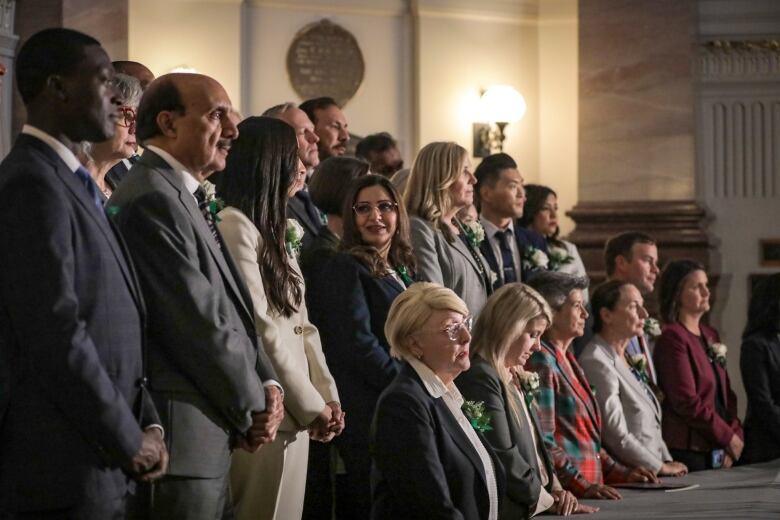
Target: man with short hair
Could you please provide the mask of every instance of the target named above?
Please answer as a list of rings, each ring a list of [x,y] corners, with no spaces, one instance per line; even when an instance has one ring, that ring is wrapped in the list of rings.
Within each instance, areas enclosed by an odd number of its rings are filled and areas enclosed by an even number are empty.
[[[16,519],[112,519],[125,517],[127,495],[133,488],[127,475],[145,481],[164,474],[168,458],[154,405],[146,390],[143,368],[144,305],[132,268],[105,215],[98,188],[74,154],[79,141],[102,141],[113,135],[116,118],[116,94],[111,83],[113,72],[107,53],[93,37],[60,27],[35,33],[20,49],[16,62],[17,84],[27,111],[27,123],[0,169],[0,332],[0,515]]]
[[[277,118],[289,124],[295,131],[298,143],[298,153],[300,158],[307,170],[307,176],[311,176],[313,170],[320,162],[317,145],[320,139],[315,132],[314,126],[306,113],[291,102],[287,102],[270,108],[263,113],[264,116]],[[318,235],[323,223],[323,218],[321,212],[311,201],[308,191],[305,187],[288,200],[288,207],[289,216],[299,222],[304,229],[304,233],[302,241],[302,248],[307,250]]]
[[[318,148],[320,161],[332,156],[343,156],[346,152],[349,139],[348,125],[345,115],[334,99],[330,97],[320,97],[305,101],[299,106],[306,114],[314,125],[314,129],[319,139]]]
[[[608,280],[618,280],[633,283],[645,299],[652,292],[659,272],[657,246],[653,238],[645,233],[634,231],[627,231],[611,237],[606,243],[604,253],[604,262]],[[646,358],[647,372],[651,383],[656,384],[656,374],[651,352],[651,341],[646,334],[632,339],[626,349],[627,355],[632,356],[642,355]],[[591,317],[586,324],[585,334],[574,342],[575,355],[579,355],[593,336],[593,321]]]
[[[382,175],[390,179],[395,173],[403,168],[403,160],[396,141],[388,132],[382,132],[365,136],[357,145],[356,150],[356,156],[369,162],[371,173]]]
[[[534,247],[547,253],[546,241],[541,235],[517,225],[516,220],[522,216],[525,199],[524,180],[517,167],[516,163],[508,154],[498,153],[486,157],[475,170],[477,181],[475,188],[477,207],[480,213],[480,221],[485,231],[485,237],[479,247],[491,268],[497,275],[496,288],[507,283],[517,282],[526,279],[531,272],[529,268],[524,269],[523,256],[528,247]]]
[[[214,79],[199,74],[166,74],[150,84],[139,106],[136,134],[146,151],[108,201],[107,210],[124,236],[136,266],[149,311],[148,330],[148,356],[154,397],[165,424],[171,426],[167,441],[171,455],[169,474],[154,485],[149,519],[219,519],[231,511],[228,472],[232,447],[253,451],[273,440],[283,416],[282,399],[274,371],[256,335],[251,297],[216,227],[210,202],[201,183],[212,173],[223,169],[232,142],[238,135],[234,111],[225,89]]]

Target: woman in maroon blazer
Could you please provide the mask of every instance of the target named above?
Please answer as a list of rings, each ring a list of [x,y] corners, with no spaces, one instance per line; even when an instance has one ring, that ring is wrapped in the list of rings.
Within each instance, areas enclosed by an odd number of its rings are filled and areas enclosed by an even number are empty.
[[[686,464],[690,471],[728,467],[738,460],[742,452],[744,435],[737,413],[736,397],[731,388],[726,368],[726,352],[715,330],[700,321],[710,307],[707,275],[700,264],[687,259],[669,262],[661,276],[660,289],[661,316],[665,323],[663,332],[656,343],[654,357],[660,387],[664,395],[662,425],[664,438],[673,458]]]

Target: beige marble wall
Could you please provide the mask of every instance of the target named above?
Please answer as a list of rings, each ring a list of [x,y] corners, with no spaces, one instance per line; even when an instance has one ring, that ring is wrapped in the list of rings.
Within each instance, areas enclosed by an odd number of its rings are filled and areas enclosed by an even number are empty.
[[[62,26],[87,33],[99,40],[108,53],[112,60],[126,60],[128,53],[128,0],[102,0],[98,2],[91,0],[62,0]]]
[[[695,195],[694,127],[693,79],[692,73],[693,39],[690,29],[693,17],[692,5],[686,0],[579,0],[579,201],[690,199]]]

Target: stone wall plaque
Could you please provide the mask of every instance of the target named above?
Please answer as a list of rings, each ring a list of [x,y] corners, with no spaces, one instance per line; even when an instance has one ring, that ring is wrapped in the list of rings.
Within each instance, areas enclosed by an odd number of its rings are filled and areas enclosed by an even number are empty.
[[[327,96],[334,98],[339,105],[343,106],[354,96],[361,84],[364,76],[365,66],[362,53],[354,36],[344,28],[324,18],[301,29],[292,41],[287,54],[287,70],[292,85],[297,94],[304,100],[316,97]]]

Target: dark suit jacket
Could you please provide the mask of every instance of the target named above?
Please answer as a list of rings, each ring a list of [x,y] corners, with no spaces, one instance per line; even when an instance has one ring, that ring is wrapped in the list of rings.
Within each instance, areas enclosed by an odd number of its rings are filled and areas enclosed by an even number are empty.
[[[526,249],[530,246],[543,251],[547,255],[547,242],[543,236],[533,231],[523,227],[515,223],[513,227],[515,238],[517,242],[518,249],[521,260]],[[480,243],[480,250],[487,261],[492,271],[497,275],[498,279],[495,287],[497,288],[504,284],[503,277],[503,273],[499,272],[498,263],[492,248],[487,237]],[[520,266],[521,276],[523,282],[527,281],[534,271]]]
[[[343,434],[338,438],[339,442],[367,448],[369,431],[377,399],[398,373],[400,364],[388,354],[390,348],[384,333],[384,326],[391,303],[404,289],[392,276],[376,277],[371,274],[366,266],[349,253],[339,253],[332,256],[316,274],[307,280],[307,305],[310,320],[319,330],[324,353],[329,367],[338,387],[342,405],[349,417]]]
[[[300,258],[300,266],[306,281],[306,285],[309,285],[308,277],[328,262],[329,258],[338,250],[340,239],[325,225],[320,227],[318,233],[308,245],[307,247],[302,247]]]
[[[662,334],[656,342],[654,356],[659,385],[664,394],[662,426],[664,440],[670,449],[690,450],[704,452],[726,447],[734,433],[743,438],[742,426],[737,415],[736,395],[731,389],[726,368],[711,362],[699,339],[678,322],[664,326]],[[715,402],[717,387],[715,373],[720,380],[721,395],[728,417],[724,420],[716,413]],[[717,332],[702,323],[701,330],[711,344],[720,341]]]
[[[289,198],[287,204],[287,208],[288,218],[292,218],[299,222],[304,229],[304,235],[302,239],[302,248],[307,249],[311,246],[312,242],[317,236],[322,225],[321,222],[312,220],[299,193],[294,196]]]
[[[148,308],[148,370],[152,393],[166,429],[166,440],[171,456],[169,470],[170,475],[209,478],[222,477],[229,467],[229,439],[232,433],[246,432],[251,424],[251,412],[265,410],[263,381],[276,376],[256,337],[251,298],[226,248],[220,250],[192,194],[187,190],[178,174],[158,155],[147,150],[108,201],[107,210],[123,234],[136,266]]]
[[[115,190],[119,184],[125,177],[129,171],[128,168],[122,160],[115,165],[106,173],[105,177],[105,181],[111,190]]]
[[[780,457],[780,404],[780,337],[776,334],[756,333],[743,340],[740,363],[743,381],[747,395],[747,412],[744,424],[745,434],[745,446],[741,460],[744,464],[771,460]]]
[[[503,465],[507,480],[507,495],[502,508],[502,518],[510,519],[529,518],[539,498],[541,486],[540,474],[534,441],[523,418],[523,425],[519,423],[510,406],[508,397],[495,369],[479,356],[473,356],[471,362],[471,368],[457,377],[455,381],[465,400],[484,401],[487,410],[490,414],[492,430],[485,432],[484,436]],[[529,407],[528,411],[540,442],[547,473],[551,478],[546,491],[551,491],[554,469],[542,441],[542,436],[533,407]],[[522,414],[522,404],[512,396],[518,412]]]
[[[489,512],[489,499],[483,465],[477,453],[442,398],[434,398],[428,393],[418,375],[410,365],[404,363],[401,372],[382,394],[378,402],[371,430],[372,470],[372,519],[470,520],[487,519]],[[483,437],[479,435],[492,459],[495,469],[499,498],[504,491],[504,478],[502,466]]]
[[[118,466],[128,463],[141,446],[142,432],[137,418],[142,372],[143,304],[131,266],[107,219],[99,213],[83,184],[52,149],[37,138],[22,133],[0,168],[0,303],[0,352],[9,380],[3,391],[8,409],[0,427],[0,510],[21,511],[67,508],[85,501],[109,500],[126,495],[129,480]],[[159,421],[149,400],[141,422],[144,426]]]

